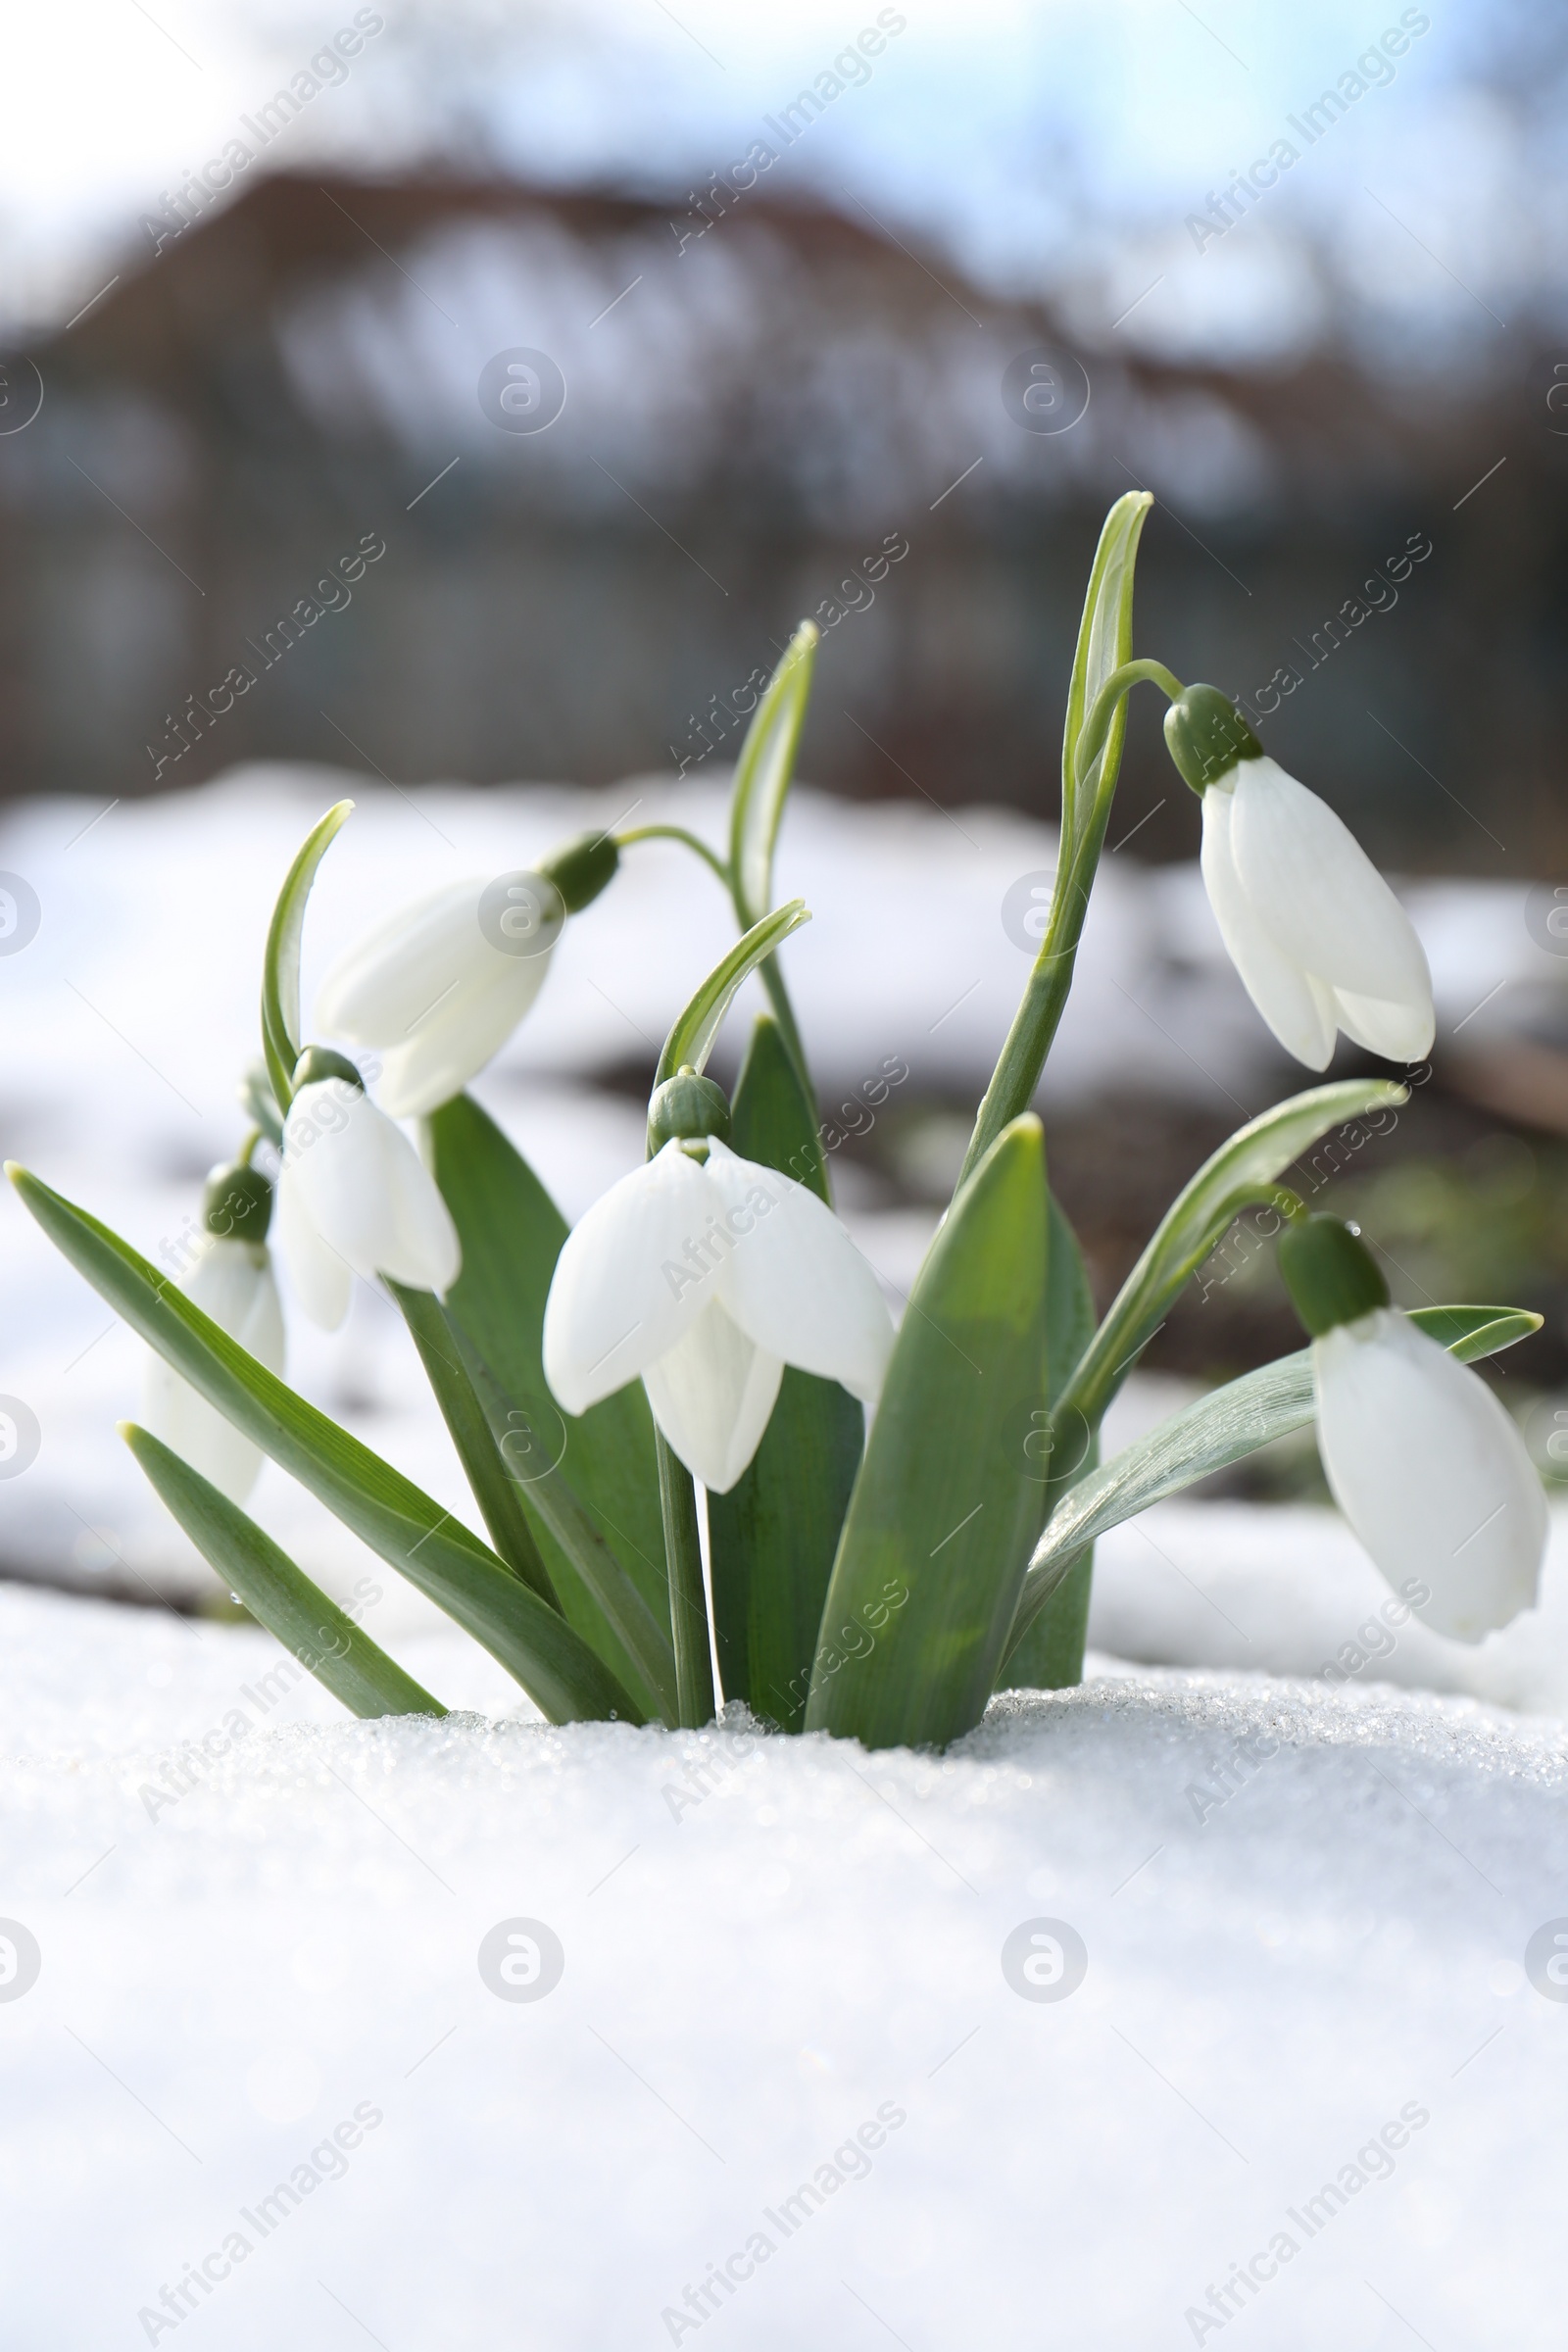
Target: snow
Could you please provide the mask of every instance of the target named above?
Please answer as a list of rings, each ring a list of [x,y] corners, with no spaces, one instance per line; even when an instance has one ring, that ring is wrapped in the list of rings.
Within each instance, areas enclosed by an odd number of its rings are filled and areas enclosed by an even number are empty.
[[[170,2339],[249,2348],[505,2344],[566,2352],[694,2341],[792,2352],[801,2344],[1176,2346],[1239,2329],[1261,2352],[1504,2342],[1522,2352],[1560,2343],[1561,2080],[1568,2013],[1525,1977],[1526,1943],[1561,1911],[1565,1734],[1462,1698],[1108,1666],[1077,1692],[1004,1703],[950,1756],[867,1755],[853,1743],[539,1725],[520,1716],[352,1726],[309,1684],[261,1706],[277,1654],[260,1634],[0,1587],[0,1674],[6,1729],[4,1913],[37,1937],[37,1983],[0,2009],[6,2086],[7,2342],[78,2352]],[[1036,1921],[1066,1923],[1088,1952],[1083,1983],[1061,2001],[1020,1998],[1003,1973],[1004,1943]],[[483,1939],[522,1920],[560,1939],[562,1978],[540,2000],[499,1999],[479,1974]],[[408,1646],[409,1665],[450,1693],[507,1705],[465,1672],[456,1637]],[[1217,2328],[1206,2295],[1259,2254],[1262,2284]],[[685,2292],[737,2255],[734,2290],[692,2326]],[[171,2326],[158,2299],[210,2255],[212,2285]],[[229,1722],[230,1752],[179,1765],[171,1749]],[[1272,2278],[1267,2248],[1285,2231],[1298,2249]]]

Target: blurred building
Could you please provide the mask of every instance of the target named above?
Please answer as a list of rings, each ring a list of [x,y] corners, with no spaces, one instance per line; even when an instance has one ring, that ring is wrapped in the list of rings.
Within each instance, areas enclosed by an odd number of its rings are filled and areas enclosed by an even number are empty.
[[[207,219],[146,223],[109,289],[55,339],[7,364],[0,426],[44,393],[36,417],[0,436],[0,790],[124,794],[200,779],[245,757],[320,758],[412,779],[613,775],[727,760],[762,674],[803,613],[826,633],[804,766],[833,789],[1054,806],[1062,698],[1087,566],[1104,505],[1137,482],[1159,496],[1141,565],[1140,647],[1239,693],[1268,724],[1270,746],[1333,798],[1389,862],[1498,872],[1568,863],[1562,744],[1553,696],[1564,601],[1566,416],[1551,411],[1552,354],[1520,353],[1512,381],[1443,404],[1335,362],[1251,377],[1079,349],[1046,311],[985,296],[851,204],[843,215],[714,188],[662,205],[499,183],[273,177]],[[1124,791],[1143,856],[1191,855],[1194,829],[1160,756],[1153,697],[1135,724]]]

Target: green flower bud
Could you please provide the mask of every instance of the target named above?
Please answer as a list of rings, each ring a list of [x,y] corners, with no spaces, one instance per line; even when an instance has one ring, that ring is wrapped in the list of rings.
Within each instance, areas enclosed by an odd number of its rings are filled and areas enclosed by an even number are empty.
[[[1278,1263],[1298,1316],[1313,1339],[1390,1304],[1390,1291],[1379,1267],[1354,1229],[1335,1217],[1321,1214],[1291,1223],[1279,1240]]]
[[[348,1058],[332,1050],[312,1044],[301,1053],[293,1073],[293,1085],[296,1093],[308,1086],[333,1078],[343,1080],[363,1093],[364,1084],[360,1071]]]
[[[270,1220],[274,1188],[264,1173],[243,1161],[237,1161],[215,1167],[209,1178],[204,1199],[203,1223],[207,1233],[220,1239],[235,1240],[258,1245],[265,1241]]]
[[[604,832],[587,832],[568,841],[537,862],[534,871],[555,884],[569,913],[579,911],[597,898],[612,879],[618,867],[619,852],[613,837]]]
[[[1200,797],[1205,788],[1242,760],[1263,757],[1262,747],[1252,730],[1226,695],[1210,685],[1193,684],[1169,706],[1164,718],[1164,732],[1170,755],[1185,782]]]
[[[655,1152],[672,1140],[693,1141],[714,1136],[727,1141],[730,1124],[730,1105],[720,1086],[699,1073],[690,1065],[683,1065],[678,1074],[656,1089],[649,1108],[649,1138]]]

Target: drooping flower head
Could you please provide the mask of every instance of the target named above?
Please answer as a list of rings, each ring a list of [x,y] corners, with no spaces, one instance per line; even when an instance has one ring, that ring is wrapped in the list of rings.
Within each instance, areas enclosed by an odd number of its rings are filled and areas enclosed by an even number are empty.
[[[192,1261],[178,1278],[177,1286],[190,1300],[270,1371],[281,1375],[284,1364],[284,1327],[267,1241],[274,1189],[263,1173],[242,1161],[215,1167],[207,1185],[201,1230]],[[150,1356],[145,1372],[143,1421],[151,1432],[234,1502],[244,1503],[261,1468],[262,1452],[160,1356]]]
[[[1280,1241],[1280,1267],[1301,1321],[1311,1334],[1319,1449],[1328,1483],[1339,1506],[1391,1587],[1418,1579],[1432,1593],[1418,1613],[1433,1630],[1472,1643],[1533,1605],[1548,1529],[1543,1487],[1515,1425],[1481,1378],[1395,1307],[1375,1260],[1354,1231],[1334,1217],[1317,1216],[1290,1225]]]
[[[656,1419],[674,1453],[711,1493],[729,1492],[754,1457],[772,1411],[786,1363],[835,1380],[868,1405],[877,1397],[893,1342],[892,1323],[873,1272],[830,1208],[802,1183],[732,1152],[722,1139],[729,1108],[718,1087],[687,1070],[659,1091],[650,1123],[656,1154],[604,1195],[568,1237],[556,1268],[544,1318],[543,1358],[547,1380],[563,1408],[575,1414],[641,1375]]]
[[[426,1113],[455,1097],[506,1043],[542,989],[554,948],[567,918],[603,891],[616,869],[619,851],[608,835],[587,833],[530,868],[447,884],[387,916],[332,965],[318,994],[317,1027],[382,1053],[379,1102],[393,1118]]]
[[[1339,1029],[1369,1051],[1394,1060],[1418,1061],[1431,1050],[1435,1028],[1430,972],[1419,940],[1398,901],[1337,814],[1266,756],[1247,721],[1218,689],[1195,684],[1166,711],[1165,734],[1175,764],[1202,802],[1201,868],[1208,898],[1230,957],[1263,1019],[1286,1050],[1314,1070],[1328,1067]]]
[[[283,1128],[283,1162],[277,1185],[278,1240],[302,1304],[313,1321],[335,1330],[347,1314],[354,1275],[372,1281],[378,1273],[409,1286],[445,1294],[461,1270],[461,1248],[442,1195],[406,1135],[368,1100],[355,1065],[323,1048],[310,1047],[294,1070],[295,1090]]]

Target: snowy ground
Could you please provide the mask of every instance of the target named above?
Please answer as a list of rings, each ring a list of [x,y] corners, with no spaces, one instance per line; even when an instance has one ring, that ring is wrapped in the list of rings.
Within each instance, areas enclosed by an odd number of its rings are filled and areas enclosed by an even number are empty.
[[[693,2341],[771,2352],[901,2342],[912,2352],[1030,2343],[1150,2351],[1231,2335],[1262,2352],[1392,2352],[1405,2344],[1557,2352],[1568,2009],[1526,1978],[1529,1938],[1568,1909],[1564,1733],[1463,1701],[1230,1676],[1114,1670],[1073,1693],[1002,1709],[948,1759],[867,1755],[852,1745],[486,1722],[349,1726],[314,1689],[269,1694],[265,1637],[12,1588],[0,1590],[0,1666],[8,1736],[3,1912],[37,1939],[37,1982],[0,2008],[5,2088],[6,2345],[96,2352],[173,2338],[196,2346],[588,2352]],[[480,1973],[485,1937],[514,1921],[562,1957],[560,1981],[535,2001],[501,1998]],[[1065,1998],[1025,1998],[1004,1967],[1009,1937],[1081,1938],[1088,1970]],[[439,1638],[409,1647],[416,1670],[453,1686]],[[174,1752],[228,1724],[227,1755]]]
[[[1475,1650],[1376,1622],[1385,1588],[1331,1513],[1170,1503],[1103,1543],[1097,1579],[1098,1677],[1077,1692],[1007,1705],[945,1760],[825,1743],[540,1726],[503,1674],[269,1468],[255,1509],[314,1574],[360,1596],[370,1629],[464,1717],[441,1725],[355,1726],[259,1632],[0,1583],[0,2063],[5,2081],[3,2352],[104,2352],[144,2343],[586,2352],[678,2343],[953,2352],[1020,2342],[1139,2352],[1229,2334],[1265,2352],[1558,2348],[1567,2011],[1532,1938],[1568,1913],[1568,1531],[1558,1526],[1540,1611]],[[37,938],[1,961],[3,1145],[168,1262],[238,1123],[229,1090],[252,1045],[259,946],[276,877],[341,777],[258,770],[198,795],[104,811],[55,801],[6,818],[0,863],[38,894]],[[978,1084],[1025,968],[999,916],[1017,883],[1051,869],[1051,834],[1012,815],[840,808],[806,797],[790,816],[782,878],[817,909],[790,969],[825,1091],[850,1088],[895,1054],[926,1088]],[[137,1398],[138,1351],[7,1197],[0,1208],[1,1388],[38,1415],[38,1457],[0,1485],[0,1563],[11,1573],[187,1592],[197,1573],[110,1433]],[[582,1081],[655,1046],[671,1011],[728,936],[717,890],[673,851],[654,850],[567,935],[538,1010],[480,1090],[574,1215],[641,1152],[637,1105]],[[1189,870],[1150,874],[1109,864],[1052,1080],[1058,1100],[1106,1084],[1215,1088],[1244,1114],[1278,1091]],[[717,833],[717,794],[650,783],[608,795],[374,791],[326,863],[307,946],[307,979],[383,906],[452,874],[517,865],[584,822],[673,815]],[[338,1340],[290,1321],[297,1383],[459,1509],[462,1484],[389,1311],[367,1291]],[[1416,898],[1447,1026],[1564,974],[1527,936],[1518,892],[1443,888]],[[908,1283],[930,1219],[845,1206],[890,1288]],[[502,1998],[493,1948],[514,1931],[561,1966],[538,1999]],[[1086,1960],[1036,2000],[1017,1952],[1037,1934]],[[1178,1399],[1152,1381],[1130,1389],[1110,1444]]]

